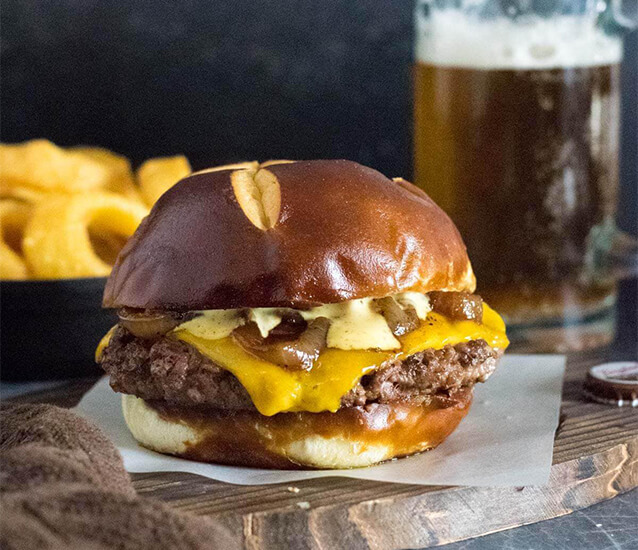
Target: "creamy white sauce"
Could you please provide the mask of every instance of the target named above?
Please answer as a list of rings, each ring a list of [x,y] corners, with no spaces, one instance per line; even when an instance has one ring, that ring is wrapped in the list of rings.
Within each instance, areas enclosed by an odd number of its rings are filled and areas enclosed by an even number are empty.
[[[229,336],[234,329],[245,323],[245,319],[239,314],[240,310],[207,310],[196,312],[200,314],[194,318],[179,325],[175,330],[185,330],[198,337],[213,340],[223,338]]]
[[[400,343],[393,335],[384,317],[372,309],[372,299],[365,299],[353,300],[342,303],[319,306],[307,311],[299,311],[307,322],[322,316],[332,321],[327,335],[327,347],[347,350],[376,348],[384,350],[396,349],[400,347]]]
[[[306,310],[296,310],[307,322],[322,316],[332,321],[327,336],[327,347],[346,350],[355,349],[369,349],[373,348],[385,350],[398,349],[400,344],[391,331],[385,319],[373,306],[373,297],[332,304],[327,304]],[[175,331],[185,330],[198,337],[208,339],[217,339],[229,336],[234,329],[249,321],[255,321],[263,338],[282,321],[282,316],[287,310],[283,308],[254,308],[250,309],[216,310],[199,311],[200,315],[178,326]],[[424,319],[431,309],[428,297],[424,294],[413,292],[406,292],[392,296],[402,308],[413,307],[420,319]]]

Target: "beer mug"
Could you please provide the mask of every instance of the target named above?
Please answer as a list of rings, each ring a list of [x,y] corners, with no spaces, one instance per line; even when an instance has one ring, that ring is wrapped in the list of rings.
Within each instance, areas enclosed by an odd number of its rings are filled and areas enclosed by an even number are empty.
[[[613,339],[618,259],[635,271],[637,244],[618,232],[615,223],[619,170],[619,69],[622,57],[622,36],[635,17],[632,4],[601,0],[418,0],[416,7],[414,98],[414,180],[452,217],[464,239],[478,279],[478,292],[505,317],[514,349],[525,351],[563,351],[603,345]]]

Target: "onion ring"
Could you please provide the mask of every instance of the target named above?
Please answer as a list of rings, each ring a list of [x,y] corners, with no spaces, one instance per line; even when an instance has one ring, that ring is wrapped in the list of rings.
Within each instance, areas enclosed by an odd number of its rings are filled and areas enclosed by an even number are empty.
[[[39,191],[61,193],[77,193],[105,187],[111,176],[110,170],[102,164],[81,152],[63,149],[46,140],[39,139],[17,144],[0,144],[0,165],[3,169],[0,173],[0,195],[9,196],[14,188],[26,188]]]
[[[142,200],[132,171],[130,161],[125,157],[104,148],[98,147],[81,146],[72,148],[71,150],[81,153],[93,160],[98,162],[110,171],[110,177],[105,186],[105,190],[120,194],[126,197],[140,201]]]
[[[150,159],[144,162],[137,171],[137,176],[140,186],[142,196],[148,205],[152,206],[159,198],[163,194],[180,180],[191,173],[191,167],[185,156],[176,156],[175,157],[159,158]]]
[[[28,270],[22,254],[22,246],[23,232],[33,208],[27,203],[10,199],[1,199],[0,204],[0,279],[22,280],[28,278]]]
[[[138,202],[113,194],[104,192],[53,197],[49,200],[38,203],[26,228],[23,243],[25,258],[34,276],[41,279],[107,276],[111,270],[111,265],[101,259],[92,245],[89,228],[94,228],[98,234],[104,235],[113,234],[127,238],[132,235],[141,221],[148,213],[148,209]]]

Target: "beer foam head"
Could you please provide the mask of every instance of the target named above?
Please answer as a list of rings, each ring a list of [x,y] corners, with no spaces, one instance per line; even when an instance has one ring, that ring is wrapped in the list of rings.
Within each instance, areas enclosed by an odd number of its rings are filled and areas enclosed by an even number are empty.
[[[482,69],[543,69],[606,65],[620,62],[622,55],[622,38],[605,34],[590,17],[566,16],[556,16],[549,18],[529,16],[515,20],[504,17],[488,20],[482,20],[455,9],[435,10],[426,19],[417,11],[415,54],[417,61],[436,65]]]

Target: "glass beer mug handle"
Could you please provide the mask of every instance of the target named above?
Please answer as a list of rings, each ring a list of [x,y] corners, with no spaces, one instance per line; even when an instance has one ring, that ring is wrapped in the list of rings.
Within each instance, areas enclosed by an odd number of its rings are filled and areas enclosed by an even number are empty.
[[[638,276],[638,239],[621,231],[616,231],[612,239],[610,248],[607,252],[606,262],[612,275],[619,279]],[[616,27],[618,34],[622,35],[633,30],[638,27],[638,0],[610,0],[611,17]]]
[[[607,253],[607,261],[609,268],[614,276],[620,279],[623,278],[638,276],[638,239],[628,234],[621,231],[617,231],[612,239],[611,246]]]
[[[611,7],[612,17],[615,23],[625,32],[635,29],[638,25],[638,0],[611,0]]]

